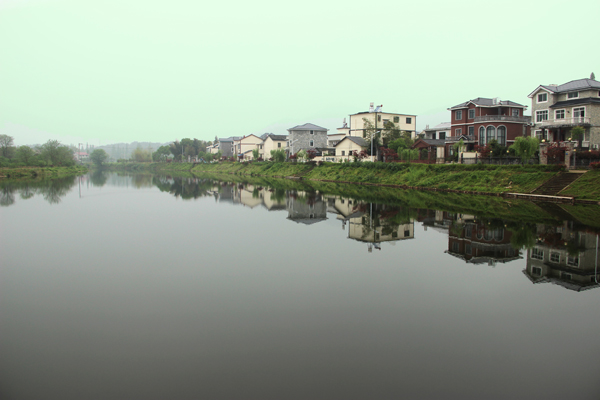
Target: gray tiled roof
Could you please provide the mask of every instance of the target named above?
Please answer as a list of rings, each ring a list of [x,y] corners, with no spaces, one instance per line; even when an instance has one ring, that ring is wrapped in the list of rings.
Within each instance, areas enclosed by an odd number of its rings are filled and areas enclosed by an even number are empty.
[[[507,106],[526,107],[510,100],[503,100],[499,101],[494,105],[494,99],[490,98],[484,98],[478,97],[478,98],[459,104],[450,108],[450,109],[454,109],[463,108],[467,107],[469,103],[473,103],[477,106],[491,107],[498,106]]]
[[[284,141],[288,139],[288,136],[286,135],[281,135],[269,134],[268,137],[275,141]]]
[[[243,137],[235,136],[233,137],[223,138],[219,138],[219,142],[233,142],[233,141],[241,139]]]
[[[593,103],[600,104],[600,98],[588,97],[587,98],[583,97],[585,98],[580,98],[558,102],[550,106],[550,108],[558,108],[562,107],[575,105],[580,104],[586,104]]]
[[[600,89],[600,82],[590,79],[581,79],[577,80],[574,80],[561,85],[555,86],[546,86],[549,88],[554,88],[553,92],[567,92],[576,90],[587,89],[593,89],[595,88]]]
[[[422,138],[424,139],[420,139],[429,145],[432,146],[445,146],[445,142],[446,143],[445,139],[428,139]]]
[[[366,140],[360,137],[352,136],[347,136],[334,145],[335,146],[339,145],[344,139],[347,139],[353,142],[362,147],[367,147],[369,144]]]
[[[328,131],[328,129],[309,123],[307,123],[305,124],[296,126],[292,128],[288,129],[288,131],[297,130],[311,130],[324,131]]]

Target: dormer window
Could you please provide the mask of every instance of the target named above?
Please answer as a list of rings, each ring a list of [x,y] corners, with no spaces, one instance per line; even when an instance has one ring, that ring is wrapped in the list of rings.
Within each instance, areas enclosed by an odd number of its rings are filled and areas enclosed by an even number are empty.
[[[548,100],[548,94],[546,93],[541,93],[537,95],[537,102],[540,103],[547,102]]]
[[[578,98],[579,96],[579,92],[570,92],[566,94],[568,99]]]

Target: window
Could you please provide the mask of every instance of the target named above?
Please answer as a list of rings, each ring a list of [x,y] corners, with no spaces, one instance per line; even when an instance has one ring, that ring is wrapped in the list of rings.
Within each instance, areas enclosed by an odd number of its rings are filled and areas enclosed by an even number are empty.
[[[496,128],[493,126],[488,126],[486,130],[486,145],[488,142],[489,144],[491,140],[495,139],[496,133]]]
[[[542,274],[542,269],[539,267],[532,267],[532,274],[537,276],[541,276]]]
[[[461,120],[462,118],[462,110],[456,110],[455,113],[455,119],[457,120]]]
[[[406,120],[406,124],[412,124],[412,118],[407,117]]]
[[[453,242],[452,246],[453,252],[458,253],[459,251],[459,243],[457,242]]]
[[[380,122],[381,122],[381,115],[378,115],[377,117],[377,121]]]
[[[540,103],[547,102],[548,98],[547,97],[547,93],[539,93],[537,97],[537,103]]]
[[[438,135],[439,135],[439,139],[445,139],[446,137],[446,132],[439,132]]]
[[[383,123],[385,127],[388,122],[389,124],[389,119],[383,119]]]
[[[565,280],[572,280],[572,275],[564,272],[561,272],[561,278]]]
[[[536,111],[536,122],[540,122],[547,121],[548,119],[548,110],[542,110],[540,111]]]
[[[579,263],[579,257],[577,256],[572,257],[571,255],[567,256],[567,265],[571,266],[578,267]]]
[[[399,117],[397,116],[395,116],[393,120],[394,123],[399,123]]]
[[[471,238],[472,236],[472,227],[471,225],[467,225],[465,228],[464,235],[465,238]]]
[[[560,120],[565,119],[565,111],[564,109],[562,110],[556,110],[555,113],[555,118],[556,120]]]
[[[281,143],[278,143],[277,146],[279,148],[281,148]]]
[[[465,248],[466,254],[471,255],[472,255],[472,248],[471,244],[466,244]]]
[[[314,133],[314,131],[312,130],[310,130],[310,134],[313,135]]]
[[[470,136],[474,136],[474,126],[469,126],[468,129],[468,135]]]
[[[479,142],[481,146],[485,145],[485,129],[484,127],[480,127],[479,130]]]
[[[515,117],[519,117],[520,113],[519,114],[519,109],[512,109],[512,116]]]
[[[500,146],[506,146],[506,128],[505,126],[501,126],[497,128],[497,140]]]
[[[259,149],[263,149],[263,145],[261,143],[259,146]]]
[[[455,130],[455,135],[458,136],[462,134],[462,130],[463,129],[459,128]]]
[[[567,98],[570,99],[577,98],[579,97],[579,93],[577,92],[571,92],[567,93]]]
[[[344,156],[345,156],[345,152],[346,151],[342,150],[341,155]]]
[[[408,230],[404,230],[404,237],[409,237],[410,235],[410,231]]]
[[[559,263],[560,261],[560,253],[556,252],[551,252],[550,255],[550,261],[554,263]]]
[[[314,147],[314,141],[312,140],[309,141],[309,146],[312,147]]]
[[[537,249],[538,248],[533,248],[531,251],[531,258],[541,260],[543,260],[544,254],[543,250]]]
[[[469,109],[468,112],[468,118],[470,119],[474,119],[475,117],[475,109]]]
[[[581,118],[585,117],[585,107],[579,107],[577,108],[573,108],[573,117],[576,118]]]

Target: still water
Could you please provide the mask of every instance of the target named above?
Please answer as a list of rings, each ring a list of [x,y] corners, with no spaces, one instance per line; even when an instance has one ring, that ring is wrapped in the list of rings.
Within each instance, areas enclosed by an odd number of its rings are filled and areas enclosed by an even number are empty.
[[[485,197],[467,197],[356,187],[238,179],[230,182],[186,177],[97,173],[89,176],[34,183],[1,183],[0,194],[0,399],[568,399],[598,399],[600,392],[600,290],[596,282],[598,208],[544,206]]]

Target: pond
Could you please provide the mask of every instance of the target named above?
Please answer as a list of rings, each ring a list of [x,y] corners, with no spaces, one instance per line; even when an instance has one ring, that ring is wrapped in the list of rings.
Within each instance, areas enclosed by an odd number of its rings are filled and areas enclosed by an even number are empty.
[[[546,205],[484,196],[465,196],[348,185],[264,180],[259,178],[133,175],[102,172],[50,181],[0,183],[0,399],[417,399],[596,398],[600,388],[597,373],[600,355],[597,268],[600,221],[598,207]]]

